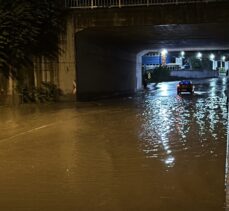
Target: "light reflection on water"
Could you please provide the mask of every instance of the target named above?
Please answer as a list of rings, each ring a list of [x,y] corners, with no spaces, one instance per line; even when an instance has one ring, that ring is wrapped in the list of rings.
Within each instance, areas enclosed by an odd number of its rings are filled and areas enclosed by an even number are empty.
[[[212,211],[224,210],[225,196],[224,188],[225,150],[227,116],[226,101],[223,84],[214,90],[210,88],[218,83],[208,83],[206,89],[197,89],[194,96],[188,95],[177,96],[175,90],[171,90],[171,86],[163,86],[162,91],[146,92],[135,97],[88,103],[73,105],[61,105],[23,106],[18,110],[13,111],[12,109],[0,110],[1,121],[0,146],[0,167],[2,174],[0,174],[0,209],[6,211],[61,211],[65,210],[72,211],[78,210],[83,211],[96,210],[103,211],[130,210],[181,211],[185,210]]]
[[[152,97],[146,100],[146,104],[145,111],[143,111],[141,116],[142,126],[140,136],[142,148],[148,158],[158,158],[168,167],[173,167],[176,163],[176,153],[189,150],[193,150],[192,153],[197,157],[203,156],[208,153],[218,156],[214,150],[215,147],[214,142],[225,142],[227,119],[226,96],[219,97],[214,94],[215,90],[211,90],[212,95],[207,98],[200,98],[195,96],[173,97],[166,97],[154,98]],[[204,151],[199,149],[204,148]]]

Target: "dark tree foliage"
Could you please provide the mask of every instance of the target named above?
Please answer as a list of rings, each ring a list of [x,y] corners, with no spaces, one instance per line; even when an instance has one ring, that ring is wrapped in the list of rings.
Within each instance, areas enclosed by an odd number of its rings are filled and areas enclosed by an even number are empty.
[[[46,56],[47,57],[56,57],[59,52],[58,45],[58,38],[59,32],[63,31],[64,29],[64,16],[65,18],[64,1],[62,0],[44,0],[40,1],[34,0],[26,0],[32,4],[32,8],[33,14],[36,18],[35,24],[39,31],[36,41],[34,44],[34,51],[33,51],[37,56],[42,55]]]
[[[30,65],[34,56],[39,56],[43,55],[47,57],[55,57],[59,53],[58,46],[58,34],[63,28],[64,6],[62,5],[60,0],[38,0],[40,1],[32,0],[0,0],[0,71],[3,71],[5,75],[17,76],[17,72],[24,66]]]
[[[152,70],[147,72],[147,76],[149,72],[150,74],[150,78],[148,78],[148,83],[160,82],[165,81],[169,81],[171,80],[170,73],[171,71],[165,66],[160,66]]]

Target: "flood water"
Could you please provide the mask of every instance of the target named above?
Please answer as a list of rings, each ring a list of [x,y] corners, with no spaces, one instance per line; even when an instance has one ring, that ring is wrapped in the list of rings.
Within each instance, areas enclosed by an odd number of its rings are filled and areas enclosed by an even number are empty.
[[[193,81],[196,85],[196,90],[194,95],[185,94],[180,96],[176,96],[176,82],[163,83],[155,85],[150,85],[148,90],[140,92],[134,96],[109,100],[86,102],[33,105],[22,105],[12,108],[0,106],[0,210],[7,211],[100,211],[185,211],[216,211],[225,210],[225,171],[227,128],[227,109],[225,91],[227,84],[226,78],[199,81]]]

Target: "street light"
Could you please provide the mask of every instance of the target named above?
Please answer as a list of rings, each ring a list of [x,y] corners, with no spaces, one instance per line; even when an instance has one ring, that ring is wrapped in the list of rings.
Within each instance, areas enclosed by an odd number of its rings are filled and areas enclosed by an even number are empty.
[[[161,51],[161,55],[164,56],[166,56],[168,52],[167,49],[162,49]]]
[[[215,56],[212,52],[209,57],[212,62],[212,70],[216,70],[217,68],[217,62],[213,59],[215,59]]]
[[[224,56],[221,57],[220,65],[221,67],[220,66],[220,70],[222,73],[226,73],[227,74],[225,71],[225,63],[224,63],[226,59],[226,57]]]
[[[210,54],[209,58],[211,58],[209,59],[213,61],[215,59],[215,55],[214,54]]]
[[[167,49],[162,49],[161,52],[161,57],[162,65],[166,65],[166,56],[168,52]]]
[[[196,57],[199,59],[203,58],[202,57],[202,53],[198,52]]]
[[[180,51],[182,52],[180,53],[182,58],[184,57],[185,53],[184,51]]]

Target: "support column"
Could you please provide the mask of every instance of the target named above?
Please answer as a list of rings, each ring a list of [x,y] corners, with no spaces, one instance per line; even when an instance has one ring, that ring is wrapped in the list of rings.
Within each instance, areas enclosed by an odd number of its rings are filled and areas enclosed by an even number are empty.
[[[63,91],[64,95],[69,96],[71,100],[72,98],[76,99],[72,92],[73,90],[73,81],[76,80],[76,75],[75,46],[75,33],[74,18],[73,16],[69,16],[67,20],[66,31],[66,33],[61,35],[60,42],[60,46],[62,50],[62,52],[58,59],[59,65],[59,84],[59,88]]]
[[[139,53],[138,53],[136,57],[136,91],[142,88],[142,73],[143,75],[142,70],[142,56],[147,52],[143,51]]]

